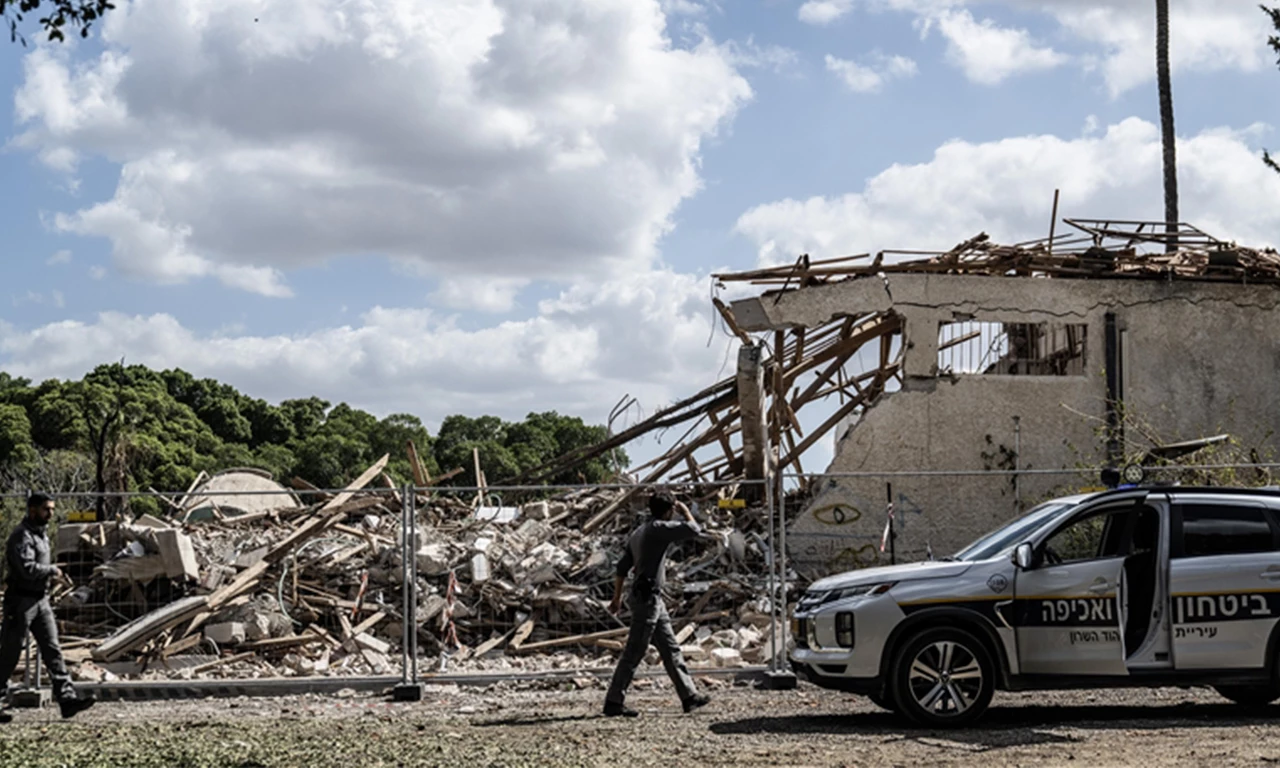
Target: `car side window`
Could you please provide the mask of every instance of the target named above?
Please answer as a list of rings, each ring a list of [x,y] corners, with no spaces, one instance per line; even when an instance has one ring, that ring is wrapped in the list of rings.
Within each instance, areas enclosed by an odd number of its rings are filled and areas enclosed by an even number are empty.
[[[1069,523],[1051,535],[1042,547],[1043,563],[1054,565],[1120,556],[1126,521],[1134,507],[1099,510]]]
[[[1268,511],[1260,506],[1237,504],[1203,504],[1193,503],[1176,505],[1181,525],[1181,546],[1175,548],[1175,555],[1184,558],[1269,552],[1278,550],[1277,532]]]

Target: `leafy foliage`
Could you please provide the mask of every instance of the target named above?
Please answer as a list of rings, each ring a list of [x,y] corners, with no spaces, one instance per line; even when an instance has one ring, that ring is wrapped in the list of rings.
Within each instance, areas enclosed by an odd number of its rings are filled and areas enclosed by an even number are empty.
[[[18,33],[18,25],[31,12],[42,11],[47,14],[39,18],[39,23],[44,29],[50,41],[64,41],[66,29],[78,30],[81,37],[88,37],[92,24],[116,6],[109,0],[0,0],[0,17],[9,26],[12,42],[20,41],[26,47],[26,39]]]
[[[98,366],[79,381],[50,380],[38,384],[0,372],[0,491],[42,489],[72,492],[158,490],[175,491],[187,488],[199,473],[242,467],[266,469],[283,482],[296,476],[322,487],[342,487],[383,454],[391,454],[387,472],[398,484],[414,480],[405,445],[414,442],[426,472],[435,477],[456,467],[465,470],[449,482],[462,487],[476,484],[473,453],[478,455],[487,482],[494,485],[569,451],[604,440],[607,430],[555,412],[530,413],[524,422],[510,423],[494,416],[448,416],[434,439],[417,416],[402,413],[380,418],[342,402],[336,405],[315,397],[287,400],[277,405],[243,395],[233,387],[210,379],[198,379],[183,370],[156,371],[144,366],[116,364]],[[562,484],[603,481],[616,469],[602,458],[551,481]],[[155,502],[133,503],[134,511],[152,511]],[[612,459],[626,465],[621,452]]]

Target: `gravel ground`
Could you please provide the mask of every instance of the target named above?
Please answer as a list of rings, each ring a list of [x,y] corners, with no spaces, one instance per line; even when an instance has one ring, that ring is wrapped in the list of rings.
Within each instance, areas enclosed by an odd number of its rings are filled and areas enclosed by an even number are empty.
[[[987,716],[975,727],[960,732],[914,729],[862,698],[819,690],[804,684],[790,692],[763,691],[711,681],[713,703],[694,715],[683,715],[666,681],[646,681],[628,700],[643,713],[638,719],[601,718],[602,683],[586,679],[554,686],[509,683],[482,689],[431,686],[423,703],[392,704],[384,696],[347,695],[164,702],[102,703],[71,721],[59,720],[55,709],[17,712],[14,722],[0,727],[0,766],[309,766],[742,765],[865,766],[1140,765],[1253,766],[1280,762],[1280,706],[1248,711],[1230,704],[1207,689],[1177,689],[999,694]]]

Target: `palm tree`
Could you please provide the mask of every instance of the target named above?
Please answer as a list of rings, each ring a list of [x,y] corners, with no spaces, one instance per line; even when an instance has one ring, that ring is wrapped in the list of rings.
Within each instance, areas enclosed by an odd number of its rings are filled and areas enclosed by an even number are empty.
[[[1169,21],[1168,0],[1156,0],[1156,23],[1157,73],[1162,134],[1164,192],[1166,232],[1169,236],[1166,240],[1166,252],[1176,251],[1176,239],[1173,234],[1177,232],[1179,219],[1178,206],[1175,135],[1169,57]]]

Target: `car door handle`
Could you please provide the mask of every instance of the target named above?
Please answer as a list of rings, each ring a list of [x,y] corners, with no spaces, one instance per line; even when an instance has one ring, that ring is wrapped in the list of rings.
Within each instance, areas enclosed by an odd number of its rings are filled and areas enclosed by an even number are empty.
[[[1276,580],[1280,579],[1280,568],[1272,566],[1260,574],[1261,579]]]
[[[1102,594],[1111,590],[1113,585],[1105,580],[1097,580],[1088,589],[1091,593],[1098,594]]]

